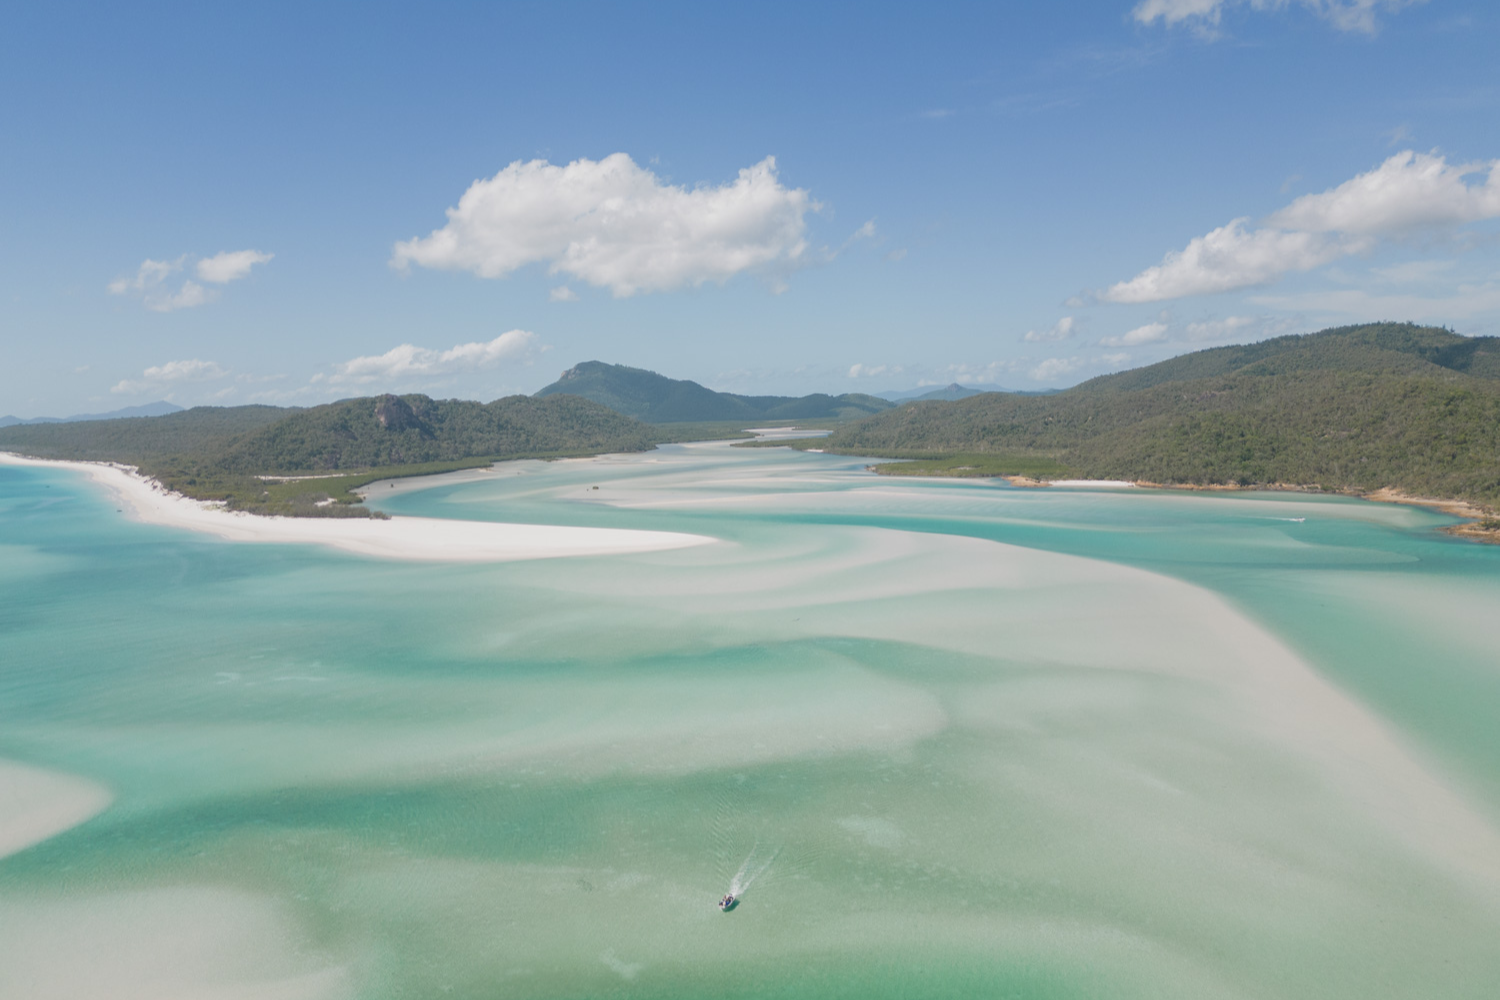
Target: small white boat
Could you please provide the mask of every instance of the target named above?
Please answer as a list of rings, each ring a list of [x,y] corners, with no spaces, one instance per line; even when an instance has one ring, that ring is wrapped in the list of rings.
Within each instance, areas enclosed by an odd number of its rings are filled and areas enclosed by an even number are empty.
[[[727,912],[734,908],[737,904],[737,898],[731,893],[727,893],[719,902],[719,907],[722,911]]]

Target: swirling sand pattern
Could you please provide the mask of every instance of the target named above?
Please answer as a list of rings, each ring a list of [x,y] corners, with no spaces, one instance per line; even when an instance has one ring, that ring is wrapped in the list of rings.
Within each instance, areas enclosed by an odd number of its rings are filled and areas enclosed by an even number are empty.
[[[1014,491],[979,484],[887,483],[838,458],[707,446],[580,462],[525,463],[387,491],[395,513],[696,534],[723,544],[594,558],[448,566],[360,557],[297,545],[236,546],[119,517],[85,481],[56,470],[0,468],[0,544],[29,554],[0,575],[7,659],[0,677],[0,754],[99,793],[0,862],[0,996],[388,997],[609,996],[1485,997],[1500,974],[1500,849],[1494,749],[1463,720],[1499,708],[1485,622],[1447,615],[1435,640],[1430,594],[1498,598],[1495,554],[1424,532],[1442,519],[1418,510],[1315,499]],[[713,905],[742,867],[761,869],[732,920]],[[1423,699],[1411,700],[1407,648],[1443,650],[1420,667]]]

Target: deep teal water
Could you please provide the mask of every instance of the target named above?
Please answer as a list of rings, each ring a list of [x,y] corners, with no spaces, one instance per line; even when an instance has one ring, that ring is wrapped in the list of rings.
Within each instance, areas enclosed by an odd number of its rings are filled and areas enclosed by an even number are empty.
[[[0,466],[0,758],[91,780],[114,796],[103,813],[0,861],[0,996],[1184,996],[1488,996],[1500,975],[1500,859],[1483,836],[1413,835],[1402,816],[1447,807],[1401,780],[1388,753],[1277,717],[1276,675],[1256,635],[1295,653],[1468,812],[1436,815],[1440,831],[1500,826],[1500,549],[1449,539],[1429,511],[1319,497],[1013,489],[986,483],[879,481],[838,457],[706,445],[587,462],[515,463],[489,475],[373,489],[372,503],[395,514],[692,531],[722,544],[677,552],[471,566],[384,562],[308,547],[233,544],[131,521],[73,472]],[[749,881],[741,908],[726,917],[712,903],[737,876]]]

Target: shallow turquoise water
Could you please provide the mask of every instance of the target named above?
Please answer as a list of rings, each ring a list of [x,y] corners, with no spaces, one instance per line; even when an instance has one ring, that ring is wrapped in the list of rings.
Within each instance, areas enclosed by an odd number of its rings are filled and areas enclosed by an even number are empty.
[[[987,483],[878,481],[847,459],[710,444],[590,461],[509,464],[492,473],[374,488],[371,502],[395,514],[696,531],[722,543],[678,552],[471,566],[390,563],[305,547],[232,544],[132,522],[73,473],[0,466],[0,758],[94,781],[114,797],[96,817],[0,860],[0,996],[564,996],[1487,997],[1500,977],[1500,726],[1500,549],[1449,540],[1428,511],[1326,498],[1012,489]],[[713,901],[738,878],[744,905],[722,916]]]

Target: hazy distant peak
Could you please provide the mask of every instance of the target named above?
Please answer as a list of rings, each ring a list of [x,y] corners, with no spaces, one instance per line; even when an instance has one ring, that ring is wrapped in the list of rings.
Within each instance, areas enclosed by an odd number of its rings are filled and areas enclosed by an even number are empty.
[[[930,400],[955,400],[986,392],[1003,392],[1010,391],[1000,386],[987,384],[967,386],[954,381],[945,387],[921,386],[907,390],[896,390],[877,393],[878,397],[900,403]]]
[[[850,418],[877,412],[890,406],[887,401],[861,394],[828,395],[819,393],[800,397],[776,396],[754,396],[717,392],[691,380],[673,379],[648,370],[588,360],[564,371],[558,380],[535,393],[539,398],[561,393],[576,395],[598,402],[624,415],[651,423]]]
[[[76,414],[62,418],[40,417],[25,419],[9,415],[0,418],[0,427],[20,425],[51,423],[66,423],[87,421],[159,416],[182,411],[184,407],[165,401],[157,402],[124,408],[97,414]]]

